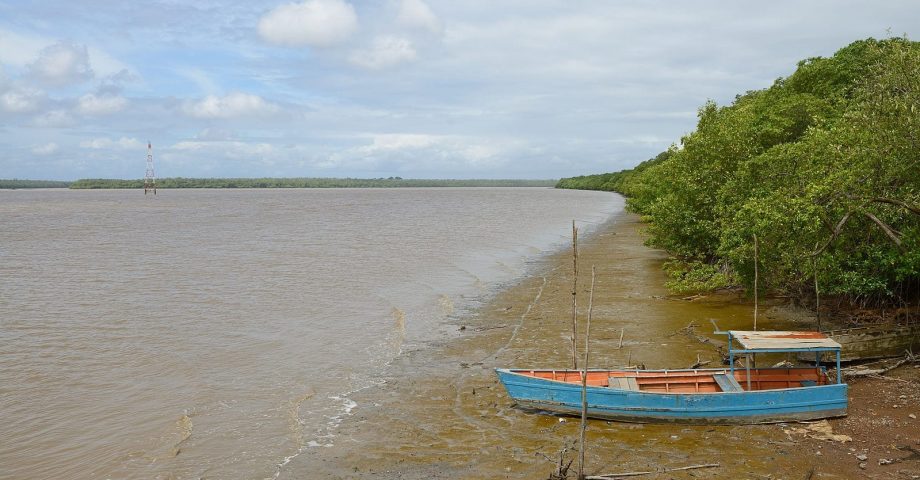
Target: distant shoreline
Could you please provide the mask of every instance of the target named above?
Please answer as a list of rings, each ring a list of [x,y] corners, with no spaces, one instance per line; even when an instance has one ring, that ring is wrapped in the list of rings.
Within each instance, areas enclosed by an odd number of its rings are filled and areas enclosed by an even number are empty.
[[[27,189],[50,188],[68,188],[74,182],[66,181],[34,180],[5,179],[0,179],[0,189]]]
[[[554,187],[558,180],[552,179],[541,180],[537,179],[405,179],[396,177],[369,179],[347,178],[193,178],[174,177],[158,179],[155,188],[162,189],[185,188],[396,188],[419,187]],[[0,179],[0,189],[53,188],[88,189],[144,189],[144,179],[82,179],[71,182],[65,181],[23,180],[14,179],[8,180]]]

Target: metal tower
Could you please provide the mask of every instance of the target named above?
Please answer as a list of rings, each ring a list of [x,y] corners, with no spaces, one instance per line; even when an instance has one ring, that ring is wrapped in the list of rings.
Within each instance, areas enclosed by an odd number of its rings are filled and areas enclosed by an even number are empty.
[[[144,183],[144,190],[145,196],[150,190],[156,196],[156,185],[153,162],[152,147],[151,143],[148,140],[148,149],[146,163],[146,171]]]

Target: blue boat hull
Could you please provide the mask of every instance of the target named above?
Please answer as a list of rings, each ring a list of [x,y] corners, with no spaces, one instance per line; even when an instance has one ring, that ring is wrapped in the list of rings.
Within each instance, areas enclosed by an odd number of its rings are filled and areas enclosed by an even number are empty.
[[[591,386],[587,387],[588,417],[631,422],[654,423],[729,424],[775,423],[846,416],[847,402],[847,384],[826,385],[753,391],[703,393],[656,393]],[[562,414],[580,415],[582,408],[581,385],[517,374],[507,369],[496,369],[496,373],[511,397],[521,406]]]

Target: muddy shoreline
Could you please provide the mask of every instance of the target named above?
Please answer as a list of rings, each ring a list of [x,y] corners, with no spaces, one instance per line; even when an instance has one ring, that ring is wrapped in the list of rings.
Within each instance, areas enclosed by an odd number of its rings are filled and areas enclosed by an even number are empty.
[[[411,346],[385,371],[383,386],[353,394],[357,406],[338,428],[333,447],[311,447],[283,467],[279,478],[392,478],[396,479],[461,478],[547,478],[563,446],[572,446],[577,434],[577,421],[525,412],[514,407],[492,372],[495,367],[554,367],[570,365],[571,257],[566,251],[540,259],[531,276],[500,292],[480,308],[457,321],[458,336],[433,345]],[[708,319],[715,319],[721,328],[750,328],[751,306],[740,297],[689,302],[669,297],[663,286],[665,279],[659,265],[666,255],[643,245],[638,217],[628,214],[617,215],[581,241],[579,253],[579,314],[586,312],[591,265],[597,268],[591,348],[592,366],[611,366],[641,363],[650,368],[685,368],[700,359],[719,361],[714,349],[676,332],[691,322],[701,325],[697,333],[713,337]],[[669,474],[670,478],[806,478],[852,478],[867,475],[855,459],[828,468],[828,453],[816,454],[823,441],[791,436],[782,425],[740,426],[686,426],[627,424],[592,420],[588,426],[587,474],[635,471],[718,462],[719,468]],[[762,328],[807,328],[807,318],[783,308],[768,309],[761,318]],[[920,423],[904,423],[903,441],[917,443]],[[848,444],[823,448],[838,453],[841,460],[853,455]],[[860,404],[855,395],[872,396],[872,387],[852,389],[851,405]],[[899,470],[920,468],[920,462],[899,462]],[[898,411],[919,410],[916,402]],[[623,348],[617,348],[621,331],[625,332]],[[844,428],[852,416],[834,423]],[[884,475],[880,466],[872,476]]]

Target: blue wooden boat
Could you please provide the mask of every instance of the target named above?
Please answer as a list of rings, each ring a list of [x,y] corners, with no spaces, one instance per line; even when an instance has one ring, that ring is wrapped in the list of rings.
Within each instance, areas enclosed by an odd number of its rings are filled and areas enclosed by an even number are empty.
[[[651,370],[629,369],[587,370],[587,416],[594,418],[632,422],[668,422],[698,424],[749,424],[812,420],[847,415],[847,385],[842,383],[839,367],[840,345],[818,332],[768,332],[728,331],[729,343],[730,368],[713,369]],[[573,370],[496,369],[496,373],[512,399],[521,407],[561,414],[580,415],[582,408],[582,371]],[[750,368],[753,358],[758,353],[787,353],[811,352],[816,356],[816,366],[799,368]],[[837,353],[838,365],[835,383],[817,360],[823,352]],[[747,356],[746,368],[735,368],[735,356]],[[742,348],[733,348],[736,341]]]

